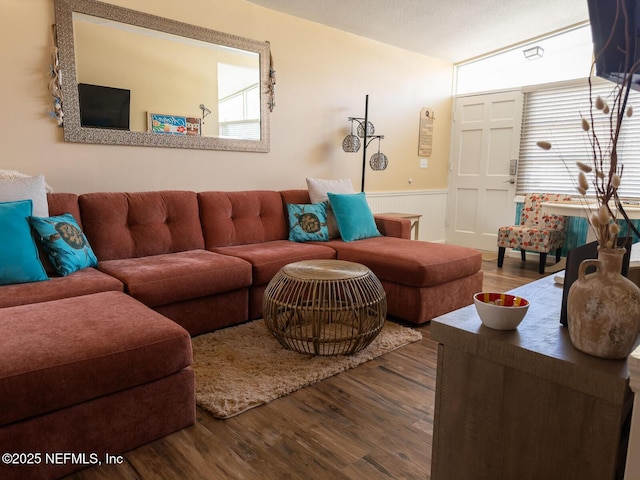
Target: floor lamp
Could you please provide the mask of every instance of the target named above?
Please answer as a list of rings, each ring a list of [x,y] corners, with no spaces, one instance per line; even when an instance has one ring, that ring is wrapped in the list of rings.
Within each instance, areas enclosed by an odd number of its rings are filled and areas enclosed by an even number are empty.
[[[370,166],[372,170],[385,170],[388,164],[388,160],[385,154],[380,152],[380,140],[384,139],[384,135],[375,135],[375,128],[373,124],[368,121],[368,103],[369,95],[365,96],[365,113],[364,118],[360,117],[347,117],[351,124],[351,133],[345,137],[342,143],[342,147],[345,152],[352,153],[358,152],[362,144],[363,147],[362,174],[361,192],[364,192],[367,155],[367,148],[371,142],[376,139],[378,140],[378,152],[373,154],[369,161]],[[357,122],[357,136],[353,131],[353,121]],[[359,139],[362,138],[362,143]]]

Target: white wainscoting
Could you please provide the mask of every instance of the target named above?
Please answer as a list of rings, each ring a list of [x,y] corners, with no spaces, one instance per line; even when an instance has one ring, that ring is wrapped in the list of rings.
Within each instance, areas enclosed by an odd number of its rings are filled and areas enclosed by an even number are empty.
[[[434,242],[445,243],[445,225],[448,190],[421,190],[419,191],[379,192],[366,193],[368,203],[373,213],[394,212],[418,214],[422,215],[419,225],[419,240]]]

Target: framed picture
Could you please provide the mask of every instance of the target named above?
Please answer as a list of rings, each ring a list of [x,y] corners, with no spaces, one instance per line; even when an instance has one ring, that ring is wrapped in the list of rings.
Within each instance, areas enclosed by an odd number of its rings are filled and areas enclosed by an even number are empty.
[[[201,136],[201,118],[193,116],[162,114],[148,112],[148,131],[154,134],[173,135],[190,135]]]

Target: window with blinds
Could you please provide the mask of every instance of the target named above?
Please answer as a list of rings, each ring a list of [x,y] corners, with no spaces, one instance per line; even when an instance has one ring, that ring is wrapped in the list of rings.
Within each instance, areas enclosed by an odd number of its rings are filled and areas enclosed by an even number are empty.
[[[578,194],[575,188],[578,172],[575,162],[580,161],[593,166],[593,156],[589,141],[589,133],[582,131],[581,118],[590,118],[589,89],[586,79],[557,86],[526,92],[525,96],[517,182],[517,193],[538,192]],[[640,94],[632,91],[627,102],[634,107],[634,116],[624,118],[618,146],[618,160],[624,167],[619,195],[626,198],[640,198]],[[610,133],[609,116],[594,109],[594,127],[603,148],[610,149]],[[611,105],[615,86],[612,82],[594,79],[592,87],[592,99],[599,95]],[[535,145],[541,140],[551,141],[552,149],[546,152]]]

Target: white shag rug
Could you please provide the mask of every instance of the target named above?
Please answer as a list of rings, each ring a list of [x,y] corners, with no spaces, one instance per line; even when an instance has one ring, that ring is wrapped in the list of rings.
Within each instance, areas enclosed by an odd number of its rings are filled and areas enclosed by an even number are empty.
[[[421,339],[423,335],[418,331],[387,320],[381,332],[368,347],[353,355],[323,356],[310,356],[285,349],[268,331],[262,319],[198,336],[192,339],[194,361],[192,367],[195,373],[197,404],[218,418],[229,418],[351,368],[403,346]]]

